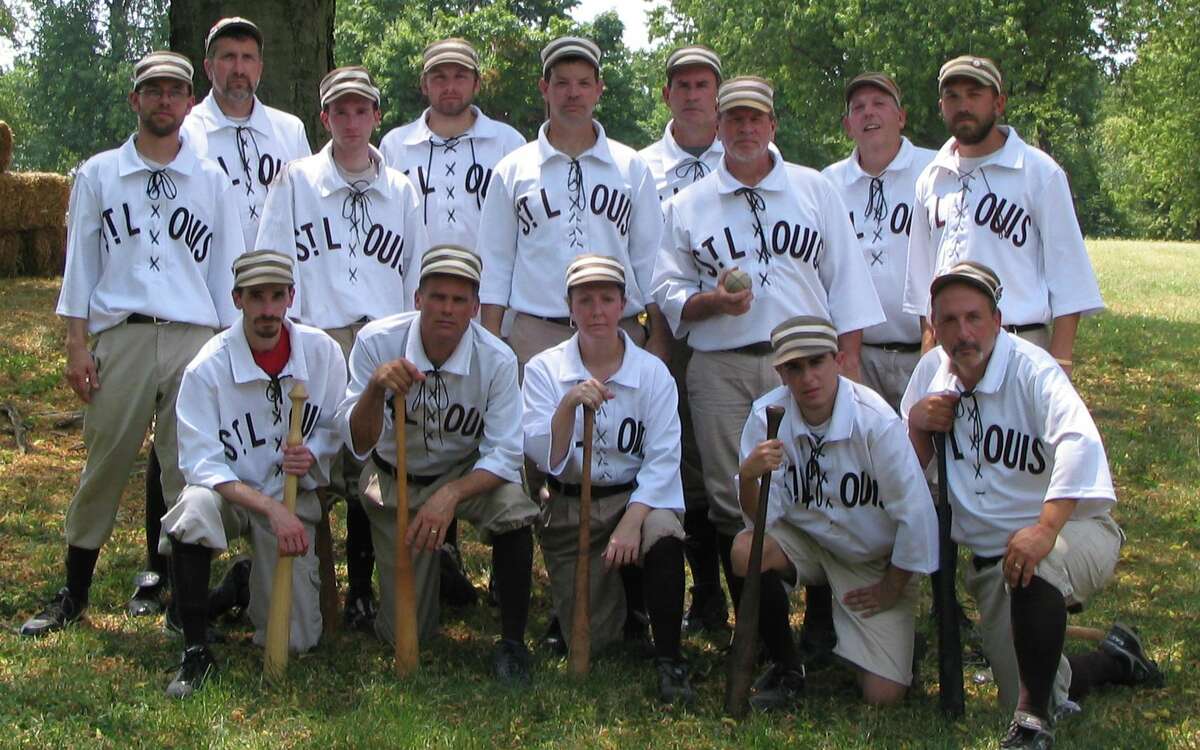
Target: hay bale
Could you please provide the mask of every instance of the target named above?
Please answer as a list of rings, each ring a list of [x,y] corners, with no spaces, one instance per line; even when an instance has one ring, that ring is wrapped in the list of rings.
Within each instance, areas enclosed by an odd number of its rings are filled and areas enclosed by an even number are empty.
[[[6,122],[0,120],[0,173],[7,172],[11,164],[11,160],[13,151],[13,137],[11,129]]]
[[[0,278],[18,276],[21,270],[23,259],[23,241],[18,233],[0,233]]]
[[[26,252],[26,259],[22,266],[24,275],[55,276],[63,274],[65,263],[66,227],[52,227],[50,228],[40,228],[27,233]]]
[[[66,212],[69,199],[70,182],[65,176],[50,173],[0,173],[0,232],[7,232],[50,227],[64,227],[66,223]]]

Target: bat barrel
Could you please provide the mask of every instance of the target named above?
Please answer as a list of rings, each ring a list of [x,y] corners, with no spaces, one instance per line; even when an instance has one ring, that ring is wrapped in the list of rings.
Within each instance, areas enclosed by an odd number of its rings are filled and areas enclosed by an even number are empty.
[[[933,433],[938,463],[938,501],[936,505],[939,533],[939,570],[934,582],[937,620],[939,663],[939,702],[941,710],[948,716],[959,717],[965,713],[965,696],[963,683],[962,647],[955,591],[958,550],[951,538],[952,511],[949,502],[948,478],[945,433]]]
[[[574,591],[575,597],[572,612],[571,635],[569,647],[569,669],[574,675],[582,676],[588,673],[590,666],[590,565],[591,543],[590,535],[591,469],[595,412],[585,405],[584,410],[582,470],[579,512],[578,549],[576,562]]]

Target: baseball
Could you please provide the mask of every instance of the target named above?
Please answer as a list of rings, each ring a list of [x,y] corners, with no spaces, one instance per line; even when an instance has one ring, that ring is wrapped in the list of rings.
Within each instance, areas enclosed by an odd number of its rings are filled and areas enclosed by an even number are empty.
[[[730,293],[737,293],[751,288],[751,279],[749,274],[735,267],[726,277],[723,283],[725,290]]]

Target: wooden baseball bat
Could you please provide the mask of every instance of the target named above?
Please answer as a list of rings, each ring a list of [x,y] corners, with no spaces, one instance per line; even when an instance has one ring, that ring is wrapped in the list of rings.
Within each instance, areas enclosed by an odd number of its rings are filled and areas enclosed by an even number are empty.
[[[279,681],[285,678],[289,653],[293,557],[279,555],[276,562],[269,606],[264,659],[264,673],[271,681]],[[291,447],[300,445],[302,441],[303,406],[308,395],[303,382],[295,382],[290,391],[291,404],[287,445]],[[299,477],[292,474],[284,474],[284,504],[289,512],[295,513]]]
[[[333,542],[330,525],[330,502],[324,491],[319,490],[318,494],[322,515],[316,527],[315,546],[321,583],[319,600],[323,627],[323,637],[330,638],[335,635],[338,629],[338,599],[336,573],[334,559]]]
[[[1071,639],[1084,640],[1098,642],[1105,640],[1107,636],[1106,631],[1095,628],[1083,626],[1068,625],[1066,628],[1066,637]]]
[[[394,565],[394,620],[395,626],[394,659],[396,672],[403,677],[417,670],[419,652],[416,615],[416,603],[414,573],[410,550],[405,541],[408,528],[409,515],[406,464],[406,403],[402,394],[396,394],[395,401],[396,480],[395,487],[397,508]]]
[[[938,465],[938,500],[936,505],[939,535],[939,565],[934,594],[936,602],[938,642],[939,680],[939,702],[942,712],[951,717],[961,717],[965,711],[965,695],[963,681],[962,645],[955,591],[958,547],[951,537],[952,511],[949,502],[948,476],[945,433],[935,432],[934,439]]]
[[[584,406],[582,473],[579,510],[578,545],[575,574],[574,601],[569,649],[569,669],[572,674],[582,676],[588,674],[590,661],[590,555],[591,547],[590,532],[591,470],[595,412],[591,408]]]
[[[749,710],[749,696],[757,658],[761,589],[761,573],[762,553],[770,492],[771,472],[761,476],[748,569],[736,613],[735,629],[728,666],[725,700],[725,712],[736,719],[744,718]],[[776,440],[781,421],[785,413],[783,407],[771,406],[766,409],[767,425],[767,440]]]

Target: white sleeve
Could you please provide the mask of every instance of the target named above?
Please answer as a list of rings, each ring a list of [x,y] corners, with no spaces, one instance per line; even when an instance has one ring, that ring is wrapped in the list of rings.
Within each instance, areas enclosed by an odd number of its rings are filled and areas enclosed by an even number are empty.
[[[407,254],[406,265],[402,273],[404,296],[402,311],[410,311],[415,309],[415,294],[418,288],[421,262],[430,245],[429,239],[422,214],[422,209],[417,188],[409,181],[409,189],[405,191],[405,200],[404,235],[411,250]],[[407,182],[408,178],[402,178]]]
[[[1077,313],[1088,314],[1099,312],[1104,307],[1100,291],[1076,216],[1066,175],[1062,168],[1055,168],[1046,183],[1033,193],[1039,198],[1031,204],[1031,210],[1041,235],[1043,271],[1047,284],[1052,318]]]
[[[522,410],[522,397],[517,375],[517,365],[515,357],[503,359],[496,372],[492,373],[484,413],[484,430],[479,449],[480,458],[473,467],[477,470],[484,470],[509,482],[520,484],[523,461]]]
[[[288,255],[293,263],[293,269],[295,297],[288,316],[304,323],[307,319],[297,251],[298,243],[294,213],[294,183],[289,166],[285,164],[270,187],[264,205],[255,244],[256,249],[271,249]],[[304,247],[305,254],[310,251]]]
[[[237,321],[240,314],[232,302],[233,275],[232,264],[245,250],[245,239],[238,215],[238,206],[228,180],[222,179],[215,197],[215,220],[217,224],[213,239],[212,256],[208,259],[207,272],[207,285],[222,328],[227,328]]]
[[[220,433],[220,393],[217,384],[209,382],[199,370],[188,366],[180,382],[176,406],[178,459],[180,469],[187,484],[202,486],[213,489],[220,484],[240,480],[228,461],[231,457],[236,461],[236,452],[228,445],[223,443]]]
[[[102,273],[101,259],[103,238],[100,207],[87,172],[81,172],[76,178],[70,194],[66,247],[65,273],[56,311],[59,316],[88,319],[90,308],[90,299]]]
[[[1052,447],[1053,463],[1045,500],[1076,499],[1082,505],[1091,505],[1083,515],[1093,516],[1096,510],[1105,511],[1115,503],[1115,494],[1105,450],[1097,428],[1085,405],[1061,369],[1047,366],[1033,380],[1032,403],[1038,408],[1042,434]]]
[[[291,159],[297,159],[306,157],[311,155],[312,153],[304,123],[297,118],[292,136],[293,142],[293,150]]]
[[[479,231],[478,250],[483,263],[483,273],[479,296],[481,303],[508,307],[510,302],[513,270],[515,263],[518,227],[512,198],[503,178],[498,174],[493,174],[481,212]]]
[[[678,395],[676,385],[665,365],[655,359],[647,369],[654,365],[652,372],[654,381],[649,388],[639,389],[637,396],[645,422],[644,455],[636,476],[636,488],[629,498],[629,503],[638,502],[653,508],[684,511],[681,477],[681,431],[678,413]]]
[[[822,208],[820,216],[824,249],[819,261],[818,272],[826,291],[832,322],[839,335],[864,329],[886,321],[875,288],[847,209],[837,191],[827,178],[820,176]]]
[[[919,179],[913,205],[913,216],[909,240],[907,266],[902,305],[903,312],[929,318],[929,288],[932,280],[935,249],[932,239],[932,233],[929,215],[922,191],[923,180]]]
[[[930,574],[939,566],[939,544],[936,512],[924,474],[921,470],[909,439],[905,423],[894,419],[875,439],[870,448],[871,459],[879,486],[879,499],[889,517],[898,525],[890,563],[899,568],[917,573]]]
[[[691,328],[682,318],[683,309],[691,296],[703,290],[700,269],[693,257],[688,228],[681,224],[676,200],[672,199],[663,204],[664,220],[659,251],[657,255],[654,277],[652,284],[654,300],[666,318],[676,338],[683,338]],[[715,268],[710,267],[705,270],[714,288],[718,276]]]
[[[351,414],[379,364],[377,353],[370,341],[357,336],[352,347],[348,362],[348,378],[344,393],[337,408],[335,421],[342,440],[348,451],[360,461],[365,461],[374,447],[388,428],[389,410],[385,407],[380,433],[362,453],[355,451],[350,424]]]
[[[526,365],[522,390],[524,419],[523,424],[524,435],[523,444],[525,456],[535,462],[541,472],[556,476],[561,475],[571,460],[574,448],[569,449],[565,458],[557,467],[550,467],[549,462],[552,443],[552,419],[562,397],[543,357],[536,357]],[[577,428],[579,421],[577,412]]]
[[[644,304],[654,303],[654,272],[663,232],[663,215],[652,175],[647,167],[636,159],[630,169],[640,173],[640,178],[634,189],[632,212],[628,249],[631,266]]]

